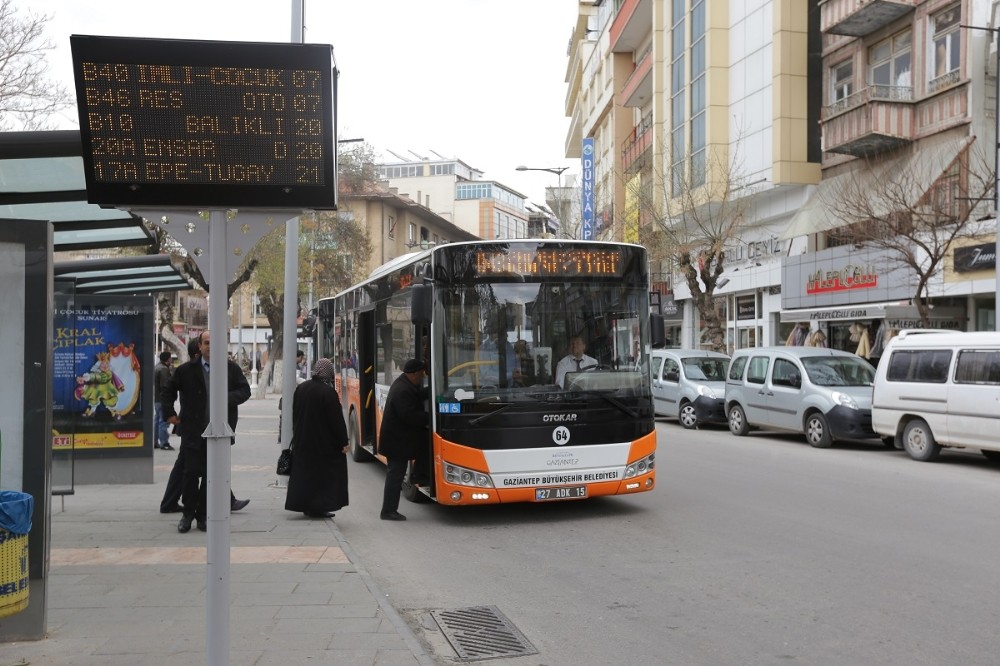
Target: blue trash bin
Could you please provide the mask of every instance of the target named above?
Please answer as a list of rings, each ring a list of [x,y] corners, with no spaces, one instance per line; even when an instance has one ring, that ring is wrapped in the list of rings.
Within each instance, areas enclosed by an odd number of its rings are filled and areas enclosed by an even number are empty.
[[[33,497],[25,493],[14,491],[0,491],[0,619],[22,611],[28,606],[29,598],[28,536],[32,525]]]

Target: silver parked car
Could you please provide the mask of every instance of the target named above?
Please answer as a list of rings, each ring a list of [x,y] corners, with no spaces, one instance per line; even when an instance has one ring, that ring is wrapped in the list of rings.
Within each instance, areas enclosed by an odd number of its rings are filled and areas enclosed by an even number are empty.
[[[871,364],[852,353],[824,348],[784,346],[740,349],[733,354],[726,382],[725,400],[730,430],[735,435],[745,435],[752,427],[803,432],[811,445],[820,448],[830,447],[836,439],[860,439],[877,437],[872,427],[871,408],[875,370]]]
[[[651,380],[655,415],[676,418],[683,427],[690,429],[704,423],[727,423],[724,401],[725,379],[730,357],[722,353],[696,350],[672,349],[651,351],[650,359]]]

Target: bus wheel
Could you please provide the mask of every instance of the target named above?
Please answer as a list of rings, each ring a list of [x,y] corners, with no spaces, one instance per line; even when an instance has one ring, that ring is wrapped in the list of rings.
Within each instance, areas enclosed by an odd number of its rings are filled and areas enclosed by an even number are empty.
[[[410,481],[414,465],[413,461],[409,461],[407,472],[402,485],[402,495],[409,501],[415,503],[426,503],[430,501],[429,497],[422,492]]]
[[[360,431],[357,425],[357,414],[351,411],[347,424],[348,428],[349,446],[351,456],[354,461],[359,463],[370,462],[373,458],[370,453],[361,446],[360,437]]]
[[[921,419],[913,419],[906,424],[903,433],[903,446],[906,451],[915,461],[930,461],[936,458],[940,452],[941,447],[937,444],[927,423]]]

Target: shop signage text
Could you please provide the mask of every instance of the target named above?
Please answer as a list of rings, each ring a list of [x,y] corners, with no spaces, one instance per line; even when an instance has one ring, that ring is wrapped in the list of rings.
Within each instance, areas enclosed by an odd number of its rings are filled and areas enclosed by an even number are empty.
[[[810,295],[843,292],[859,289],[874,288],[878,286],[878,275],[871,265],[863,266],[848,263],[841,271],[818,271],[808,276],[806,284],[806,293]]]
[[[974,271],[992,269],[996,267],[996,243],[988,243],[973,246],[957,248],[953,254],[953,262],[955,272],[970,272]]]

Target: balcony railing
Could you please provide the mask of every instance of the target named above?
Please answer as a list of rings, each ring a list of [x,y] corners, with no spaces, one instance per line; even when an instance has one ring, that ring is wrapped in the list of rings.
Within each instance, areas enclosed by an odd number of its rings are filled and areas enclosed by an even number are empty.
[[[652,113],[643,118],[641,124],[633,128],[629,136],[622,144],[622,151],[623,169],[627,171],[632,164],[644,153],[651,147],[652,141]]]
[[[913,86],[901,86],[874,84],[866,87],[824,108],[823,118],[826,119],[865,104],[872,101],[909,102],[913,101]]]

